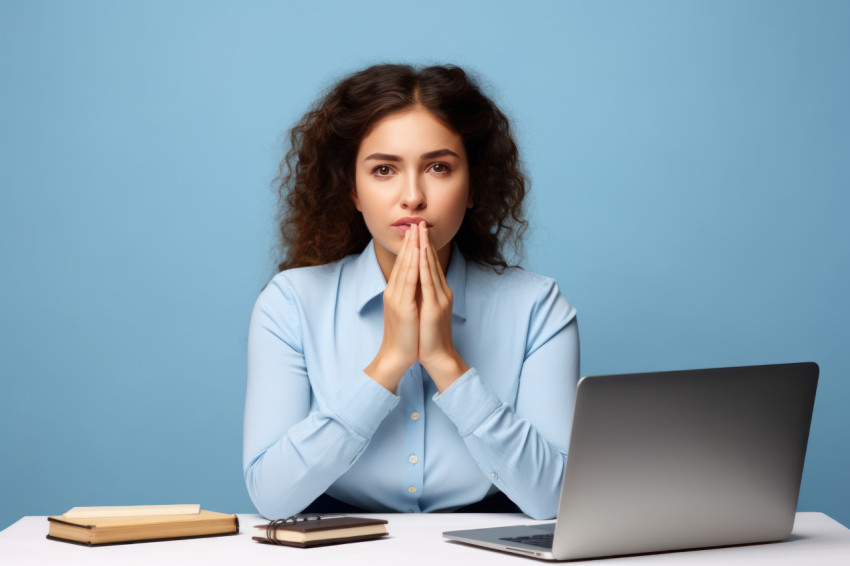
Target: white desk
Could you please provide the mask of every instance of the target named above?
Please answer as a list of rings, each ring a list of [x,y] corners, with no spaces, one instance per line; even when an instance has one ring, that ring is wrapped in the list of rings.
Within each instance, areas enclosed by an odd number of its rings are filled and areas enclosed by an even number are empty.
[[[543,564],[533,559],[470,547],[444,540],[440,534],[445,530],[529,523],[534,522],[521,515],[501,514],[388,514],[377,516],[388,519],[390,536],[382,540],[308,549],[273,546],[252,542],[253,526],[264,522],[258,515],[239,515],[240,534],[232,536],[99,547],[87,547],[45,539],[49,524],[44,516],[26,516],[0,533],[0,562],[3,566],[69,564],[130,566],[135,564],[161,566],[173,564],[227,565],[300,564],[312,566],[329,564],[340,565],[398,566],[427,565],[431,566],[512,564],[516,566]],[[620,565],[690,564],[805,565],[850,565],[850,530],[822,513],[798,513],[791,538],[784,542],[706,550],[644,555],[592,561],[593,566],[610,563]]]

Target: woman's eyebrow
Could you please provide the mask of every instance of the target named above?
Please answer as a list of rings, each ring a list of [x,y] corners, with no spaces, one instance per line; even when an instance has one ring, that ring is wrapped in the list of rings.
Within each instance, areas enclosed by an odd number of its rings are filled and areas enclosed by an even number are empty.
[[[404,160],[399,156],[390,154],[380,153],[373,153],[365,158],[364,160],[375,160],[386,161],[401,162]]]
[[[450,155],[456,157],[460,157],[457,153],[447,148],[442,149],[425,153],[419,157],[424,160]]]
[[[364,158],[364,161],[373,160],[396,162],[403,162],[403,158],[397,155],[382,153],[374,153]],[[437,150],[425,153],[420,156],[420,159],[425,160],[432,159],[449,155],[456,157],[460,157],[457,153],[447,148]]]

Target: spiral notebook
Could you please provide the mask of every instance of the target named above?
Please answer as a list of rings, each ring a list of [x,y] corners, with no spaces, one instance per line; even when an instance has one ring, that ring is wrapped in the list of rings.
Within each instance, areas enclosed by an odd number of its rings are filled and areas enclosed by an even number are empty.
[[[253,540],[264,543],[305,548],[325,545],[372,540],[389,535],[386,527],[388,521],[380,519],[335,515],[298,515],[284,519],[280,519],[266,524],[254,526],[264,536],[253,536]]]

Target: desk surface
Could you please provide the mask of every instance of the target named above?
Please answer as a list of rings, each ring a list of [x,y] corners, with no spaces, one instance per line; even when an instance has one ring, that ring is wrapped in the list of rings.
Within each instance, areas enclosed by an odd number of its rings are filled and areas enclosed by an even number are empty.
[[[88,547],[47,540],[45,536],[48,530],[48,521],[42,516],[24,517],[0,533],[0,561],[4,566],[36,564],[134,565],[139,564],[162,566],[170,564],[266,564],[353,565],[362,564],[371,566],[400,565],[494,564],[535,565],[543,562],[523,557],[475,548],[444,540],[440,534],[446,530],[533,523],[526,516],[511,514],[387,514],[378,516],[389,520],[389,537],[381,540],[309,549],[301,549],[264,545],[251,540],[253,526],[265,522],[257,515],[239,515],[240,534],[233,536],[98,547]],[[774,566],[786,564],[827,565],[850,564],[850,530],[822,513],[797,513],[792,536],[784,542],[704,550],[644,555],[592,561],[592,565],[611,564],[762,564]]]

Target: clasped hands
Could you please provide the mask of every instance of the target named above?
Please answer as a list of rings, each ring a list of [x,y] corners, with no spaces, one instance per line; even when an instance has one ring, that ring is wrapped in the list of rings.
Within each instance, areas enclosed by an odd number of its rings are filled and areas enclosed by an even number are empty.
[[[452,306],[453,296],[430,240],[425,222],[414,224],[405,233],[402,245],[394,264],[383,295],[384,313],[384,327],[382,343],[376,357],[363,371],[391,392],[395,392],[404,373],[418,360],[431,377],[440,392],[444,391],[459,377],[469,369],[454,348],[452,340]]]

